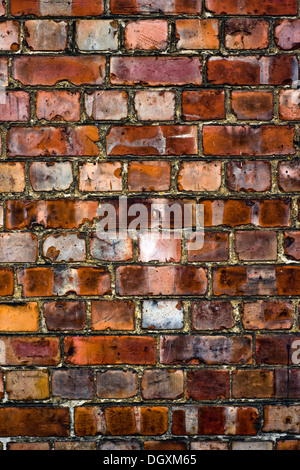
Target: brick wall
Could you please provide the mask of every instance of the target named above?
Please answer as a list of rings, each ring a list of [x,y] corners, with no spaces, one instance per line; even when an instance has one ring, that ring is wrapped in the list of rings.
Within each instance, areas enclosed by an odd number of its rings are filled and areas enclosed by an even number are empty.
[[[300,92],[297,88],[299,77],[300,21],[297,0],[0,0],[0,112],[1,129],[0,192],[0,444],[5,449],[280,449],[300,449],[300,370],[292,358],[294,345],[299,341],[300,251],[299,199],[300,183],[299,142]],[[204,247],[192,251],[189,239],[156,241],[142,234],[136,241],[129,237],[117,242],[97,235],[99,200],[116,204],[120,195],[127,196],[130,204],[160,200],[170,203],[201,203],[205,210]]]

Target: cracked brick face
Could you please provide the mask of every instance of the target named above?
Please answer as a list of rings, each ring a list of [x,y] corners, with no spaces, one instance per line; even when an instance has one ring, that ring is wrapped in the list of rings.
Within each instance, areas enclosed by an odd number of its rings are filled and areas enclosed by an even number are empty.
[[[298,0],[0,0],[0,374],[0,449],[9,450],[195,451],[200,450],[300,450],[299,428],[300,362],[299,300],[300,296],[300,182],[299,135],[300,101],[299,78],[300,15]],[[199,229],[198,204],[205,210]],[[201,243],[195,246],[195,237],[204,229]],[[103,218],[107,218],[105,230],[98,229]],[[144,230],[153,222],[154,231]],[[189,227],[184,226],[189,212]]]

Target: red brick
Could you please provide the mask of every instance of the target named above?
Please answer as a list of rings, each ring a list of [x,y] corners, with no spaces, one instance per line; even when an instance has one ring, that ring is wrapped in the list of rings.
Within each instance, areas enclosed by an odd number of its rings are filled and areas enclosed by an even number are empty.
[[[165,125],[163,126],[112,126],[107,136],[107,151],[109,156],[120,155],[138,155],[142,156],[155,155],[180,155],[184,154],[191,155],[198,153],[197,126],[171,126]]]
[[[0,434],[2,437],[17,436],[31,436],[46,437],[50,436],[67,437],[69,434],[69,412],[68,408],[51,407],[4,407],[0,408]]]
[[[226,301],[225,302],[215,301],[217,302],[209,301],[197,301],[192,303],[192,326],[194,330],[216,330],[229,329],[233,327],[235,323],[233,315],[233,309],[231,303]]]
[[[174,120],[175,116],[175,93],[167,91],[146,91],[138,91],[135,95],[134,101],[134,105],[137,116],[139,120],[149,121],[166,120]]]
[[[198,120],[225,119],[225,95],[223,90],[200,90],[192,91],[184,91],[182,95],[182,106],[183,116],[185,120],[189,121]]]
[[[167,21],[162,20],[158,20],[152,19],[153,20],[148,20],[128,21],[125,28],[125,45],[126,49],[133,50],[139,49],[140,50],[163,50],[167,48],[168,42],[168,25]]]
[[[36,113],[38,119],[45,119],[49,121],[61,120],[70,121],[76,121],[80,120],[80,95],[81,94],[67,91],[38,91],[36,99]]]
[[[276,278],[278,290],[278,295],[299,295],[300,270],[298,266],[275,266],[276,274]]]
[[[124,91],[103,90],[92,93],[85,93],[85,109],[86,113],[90,119],[95,120],[120,120],[125,119],[128,115],[128,94]]]
[[[246,19],[228,19],[225,23],[225,46],[229,49],[246,50],[267,48],[269,44],[269,24],[266,20]]]
[[[275,372],[275,382],[276,398],[282,398],[286,399],[293,398],[300,398],[300,371],[296,369],[291,369],[289,372],[285,369],[277,369]]]
[[[186,49],[190,50],[195,49],[219,49],[219,24],[218,20],[209,18],[210,19],[200,19],[202,20],[194,19],[180,20],[176,21],[176,29],[177,49]]]
[[[1,346],[0,351],[0,361],[1,365],[7,365],[12,366],[16,365],[29,366],[49,366],[58,365],[60,362],[60,343],[58,338],[49,337],[43,336],[44,337],[21,336],[7,336],[0,338],[0,342]]]
[[[140,266],[125,266],[117,268],[116,275],[116,289],[118,294],[123,295],[184,295],[202,295],[206,293],[207,287],[207,281],[206,272],[203,268],[199,268],[191,266],[162,266],[158,267]]]
[[[130,162],[128,169],[128,187],[129,191],[137,192],[140,191],[166,191],[170,189],[171,181],[171,170],[169,162],[145,161],[142,162],[139,161],[135,162]]]
[[[227,166],[227,181],[228,189],[232,191],[241,191],[252,192],[267,191],[271,189],[271,166],[270,162],[258,161],[242,161],[244,162],[230,161]]]
[[[85,156],[98,156],[99,150],[95,142],[98,142],[99,138],[98,129],[94,126],[81,126],[76,128],[66,127],[36,127],[32,128],[18,127],[11,128],[8,132],[8,157],[21,156],[27,157],[50,156]]]
[[[273,92],[265,91],[237,91],[232,91],[232,111],[238,119],[243,120],[268,120],[272,119],[273,115]]]
[[[138,393],[138,385],[137,376],[136,372],[131,371],[111,370],[106,371],[97,373],[97,395],[102,399],[122,399],[131,398],[135,397]]]
[[[279,90],[279,114],[281,119],[291,121],[298,121],[300,118],[300,90]]]
[[[21,91],[7,91],[1,96],[0,103],[0,121],[25,121],[29,120],[30,111],[29,106],[29,97],[28,93]]]
[[[278,301],[259,301],[255,302],[243,302],[242,307],[242,322],[245,329],[255,330],[268,329],[272,330],[275,329],[290,329],[293,325],[293,306],[291,303]]]
[[[96,15],[100,15],[104,12],[103,0],[96,0],[92,3],[88,0],[72,0],[72,2],[57,2],[57,0],[44,1],[36,0],[31,0],[24,2],[24,0],[11,0],[11,14],[17,16],[29,15],[42,16],[77,16]]]
[[[197,250],[193,249],[193,243],[191,244],[187,241],[188,260],[193,262],[200,261],[226,261],[229,256],[229,243],[228,234],[224,233],[206,232],[204,235],[204,244],[202,248]]]
[[[0,296],[6,296],[13,295],[14,289],[14,284],[13,271],[11,268],[7,267],[2,267],[4,268],[0,268]]]
[[[298,62],[295,56],[276,55],[265,57],[252,56],[242,57],[229,57],[225,58],[216,56],[208,58],[207,74],[208,80],[211,84],[216,85],[289,85],[298,80],[299,76],[298,67]]]
[[[284,235],[284,251],[287,257],[294,260],[300,260],[300,231],[298,232],[292,231],[294,232],[285,232]]]
[[[25,167],[23,163],[17,162],[13,163],[11,162],[7,163],[1,162],[0,165],[0,191],[3,193],[19,192],[22,193],[25,189],[26,182],[25,181]]]
[[[86,323],[86,307],[84,302],[80,301],[60,301],[56,302],[48,302],[44,303],[44,310],[43,312],[48,330],[53,331],[75,330],[79,330],[83,329]]]
[[[264,406],[264,424],[262,430],[264,432],[275,432],[284,433],[299,434],[299,410],[300,412],[299,406],[274,406]]]
[[[297,4],[297,0],[270,0],[264,1],[258,0],[254,0],[250,3],[243,0],[205,0],[205,5],[207,9],[216,14],[221,15],[225,14],[230,15],[279,15],[297,15],[298,9]]]
[[[275,295],[278,291],[276,283],[276,277],[275,266],[232,266],[216,268],[213,269],[213,289],[214,295],[240,296],[263,295]]]
[[[163,364],[205,364],[209,365],[216,364],[248,364],[252,362],[251,337],[247,336],[234,336],[230,337],[224,336],[196,336],[163,336],[160,340],[160,362]]]
[[[105,58],[101,56],[87,56],[83,57],[61,56],[52,57],[48,56],[32,56],[28,57],[24,56],[22,57],[16,57],[13,62],[13,69],[12,73],[14,78],[25,85],[46,85],[50,86],[55,84],[60,81],[68,81],[75,85],[89,84],[92,85],[99,85],[103,84],[105,77]]]
[[[52,376],[52,395],[64,399],[89,399],[93,398],[94,392],[94,386],[93,371],[84,369],[69,369],[65,370],[61,369],[59,370],[54,370]]]
[[[80,365],[115,364],[155,364],[156,360],[156,338],[139,336],[92,336],[90,337],[86,336],[82,337],[78,337],[66,337],[64,341],[65,349],[65,362],[68,364]]]
[[[37,451],[35,450],[41,451],[43,450],[50,451],[50,444],[45,442],[29,442],[31,443],[25,442],[21,443],[23,442],[11,443],[11,442],[7,444],[7,450],[20,451]]]
[[[299,35],[300,29],[300,20],[296,19],[292,20],[285,19],[277,22],[275,28],[275,40],[279,48],[283,50],[289,50],[298,49],[300,45],[300,39]]]
[[[228,155],[245,156],[274,155],[294,154],[295,150],[293,141],[295,133],[295,129],[291,126],[261,126],[256,128],[249,126],[204,126],[203,131],[203,146],[205,155],[215,155],[230,156]]]
[[[202,9],[202,5],[201,0],[176,0],[175,2],[171,1],[171,2],[163,0],[154,0],[150,2],[144,2],[146,1],[139,2],[139,0],[111,0],[110,4],[111,6],[111,12],[114,14],[129,15],[158,13],[163,14],[190,14],[192,15],[201,13]]]
[[[20,41],[20,26],[18,22],[12,21],[5,21],[0,23],[0,35],[1,39],[0,50],[3,51],[16,51],[19,49]]]
[[[8,59],[4,57],[0,57],[0,83],[1,87],[6,87],[8,84]]]
[[[213,161],[215,162],[192,161],[192,162],[182,162],[178,176],[178,187],[180,191],[193,191],[197,192],[218,191],[220,188],[222,180],[222,167],[220,162]]]
[[[256,348],[255,355],[257,364],[266,364],[287,365],[288,361],[291,363],[291,357],[293,353],[291,346],[293,342],[299,340],[299,336],[285,335],[274,335],[270,336],[264,335],[257,335],[256,340]]]
[[[229,398],[229,390],[230,386],[229,379],[229,372],[220,370],[190,370],[187,374],[187,397],[196,400],[213,400]]]
[[[169,399],[173,400],[181,398],[183,396],[184,388],[184,379],[183,372],[179,370],[168,370],[164,369],[162,370],[156,369],[158,370],[148,370],[144,371],[142,379],[142,395],[144,400],[153,399]]]
[[[129,301],[100,301],[92,301],[91,306],[91,326],[93,330],[134,330],[135,317],[134,315],[135,309],[133,302]]]
[[[277,236],[276,232],[266,231],[240,231],[235,233],[235,249],[239,260],[249,261],[262,260],[277,260]]]
[[[25,22],[25,32],[26,44],[30,50],[39,51],[61,51],[65,50],[67,46],[67,42],[68,26],[66,21],[61,21],[59,22],[51,20],[29,20]]]
[[[114,85],[130,85],[141,84],[154,86],[159,85],[185,85],[189,84],[198,85],[202,85],[202,60],[196,57],[124,57],[111,57],[111,83]]]
[[[232,394],[233,398],[266,398],[274,396],[274,372],[266,370],[238,370],[233,372],[233,377]]]

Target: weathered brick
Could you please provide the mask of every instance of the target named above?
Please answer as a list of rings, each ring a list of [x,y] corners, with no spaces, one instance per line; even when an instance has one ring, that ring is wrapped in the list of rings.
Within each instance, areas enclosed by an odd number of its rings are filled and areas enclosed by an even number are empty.
[[[287,257],[296,260],[300,260],[300,232],[296,232],[292,231],[294,232],[285,232],[284,237],[284,250]]]
[[[0,191],[3,193],[9,193],[13,192],[15,193],[20,192],[24,192],[26,183],[25,180],[25,167],[23,163],[17,162],[11,162],[7,163],[1,162],[0,165]]]
[[[29,118],[29,97],[28,93],[21,91],[1,91],[0,102],[0,121],[27,121]]]
[[[138,387],[137,376],[136,372],[129,370],[125,371],[117,370],[107,370],[106,372],[97,372],[97,396],[103,399],[121,399],[132,398],[136,396],[138,392]]]
[[[50,398],[49,381],[49,375],[47,371],[43,370],[25,371],[20,371],[15,370],[11,371],[6,371],[6,388],[9,400],[41,400]]]
[[[198,20],[194,19],[180,20],[176,21],[176,30],[177,48],[180,49],[219,49],[219,24],[218,20],[209,18],[210,19],[204,19]]]
[[[43,238],[43,255],[46,260],[50,260],[52,262],[62,262],[85,261],[86,257],[85,236],[84,234],[76,233],[57,233],[52,235],[48,235]]]
[[[197,192],[218,191],[221,185],[222,179],[222,167],[220,162],[210,162],[195,161],[191,162],[182,162],[180,170],[178,176],[178,187],[180,191],[193,191]]]
[[[142,162],[139,161],[135,162],[130,162],[128,168],[128,187],[129,191],[135,192],[144,191],[166,191],[170,189],[171,181],[171,168],[169,162],[145,161]]]
[[[127,21],[125,28],[125,45],[126,49],[133,50],[139,49],[140,50],[163,50],[167,48],[168,42],[168,25],[167,21],[158,19],[158,20],[151,19],[153,20],[147,20]]]
[[[193,329],[198,330],[216,330],[229,329],[233,327],[235,323],[234,321],[232,305],[228,301],[223,302],[217,301],[216,302],[210,301],[197,301],[192,303],[192,325]]]
[[[67,43],[68,25],[66,21],[40,20],[29,20],[25,22],[25,32],[26,44],[30,50],[37,51],[62,51],[66,49]]]
[[[182,451],[187,449],[187,445],[186,443],[182,441],[168,440],[159,441],[155,440],[156,441],[144,441],[144,450],[151,451],[159,451],[163,450],[170,451],[168,450],[175,451]]]
[[[246,19],[242,19],[228,19],[225,23],[225,44],[226,48],[235,50],[235,49],[239,50],[264,49],[268,47],[269,43],[269,24],[266,20]]]
[[[273,450],[273,442],[271,441],[252,441],[246,442],[236,441],[232,443],[232,450],[239,451],[269,451]]]
[[[79,170],[79,190],[86,192],[91,192],[122,191],[122,167],[121,163],[117,162],[107,162],[91,163],[87,162],[80,165]]]
[[[161,238],[161,234],[153,232],[155,233],[144,233],[140,234],[138,242],[139,242],[139,260],[146,263],[150,261],[169,262],[179,262],[181,258],[181,240],[171,235],[168,239]]]
[[[293,324],[293,307],[291,303],[279,301],[259,301],[255,302],[243,302],[242,309],[242,320],[244,328],[252,330],[269,329],[271,330],[276,329],[290,329]]]
[[[110,4],[111,6],[111,12],[114,14],[128,15],[143,14],[160,13],[167,14],[200,14],[202,10],[202,5],[201,0],[176,0],[175,2],[172,0],[154,0],[150,2],[143,0],[111,0]]]
[[[0,23],[0,36],[1,40],[0,45],[0,51],[18,51],[20,44],[20,26],[18,22],[8,20]]]
[[[275,382],[276,398],[282,398],[286,399],[293,398],[300,398],[300,391],[299,387],[300,383],[300,377],[299,370],[295,369],[290,370],[289,372],[285,369],[277,369],[275,372]]]
[[[202,248],[195,250],[193,247],[193,243],[187,242],[188,260],[193,262],[200,261],[226,261],[229,256],[229,237],[228,233],[224,233],[222,232],[218,233],[214,232],[206,232],[204,235],[204,243]]]
[[[1,267],[0,270],[0,296],[6,296],[13,295],[14,289],[14,282],[13,271],[11,268],[7,267]]]
[[[93,330],[134,330],[135,316],[134,318],[135,308],[133,302],[129,301],[111,301],[99,300],[97,301],[92,301],[91,306],[91,326]]]
[[[277,443],[276,450],[289,450],[287,451],[294,450],[299,450],[300,448],[300,440],[292,440],[288,439],[290,440],[278,440]]]
[[[113,20],[78,20],[76,23],[76,27],[75,40],[79,50],[84,51],[93,51],[114,50],[118,49],[118,22]]]
[[[274,372],[266,370],[238,370],[233,372],[233,381],[232,390],[233,398],[259,398],[274,397]]]
[[[300,45],[300,20],[296,19],[292,20],[284,19],[286,20],[277,21],[274,34],[275,34],[275,40],[279,48],[283,50],[289,50],[298,49]]]
[[[134,85],[142,83],[153,86],[160,85],[185,85],[189,84],[198,85],[202,85],[202,60],[196,57],[142,57],[111,57],[111,72],[110,76],[112,85]]]
[[[232,111],[238,119],[243,120],[268,120],[272,119],[273,115],[273,92],[267,91],[242,91],[233,91],[231,97],[232,95]]]
[[[297,5],[297,0],[268,0],[266,1],[254,0],[250,3],[243,0],[205,0],[205,5],[207,9],[218,15],[226,14],[231,15],[296,15],[298,10]]]
[[[62,369],[53,371],[52,380],[52,395],[64,399],[92,399],[94,394],[93,390],[94,386],[93,373],[91,370],[81,369],[71,369],[65,370]]]
[[[98,259],[104,261],[128,261],[132,260],[133,254],[132,240],[128,234],[125,234],[124,239],[113,238],[109,232],[105,233],[97,233],[99,232],[90,234],[90,253],[93,258]]]
[[[61,120],[70,121],[76,121],[80,120],[80,94],[68,91],[38,91],[36,99],[36,113],[38,119],[45,119],[49,121]]]
[[[114,441],[110,439],[111,440],[101,440],[99,444],[99,450],[104,450],[117,451],[115,450],[121,451],[125,450],[126,451],[132,450],[136,451],[137,450],[141,450],[141,446],[139,442],[135,440],[127,441]]]
[[[227,181],[228,189],[232,191],[241,191],[252,192],[267,191],[271,189],[271,166],[270,162],[258,161],[242,161],[244,162],[230,161],[227,166]]]
[[[69,441],[71,442],[63,441],[58,441],[54,442],[54,450],[63,451],[88,451],[97,450],[97,443],[92,441],[84,441],[86,442],[80,441]]]
[[[179,370],[168,370],[166,369],[162,370],[156,369],[158,370],[148,370],[144,371],[142,379],[142,395],[144,399],[172,399],[172,400],[180,398],[183,396],[184,386],[184,381],[183,372]]]
[[[187,374],[187,394],[188,398],[192,398],[194,400],[212,400],[229,398],[229,372],[220,370],[190,370]]]
[[[103,90],[92,93],[85,93],[85,110],[89,118],[93,120],[120,120],[125,119],[128,115],[128,94],[124,91]]]
[[[280,90],[279,95],[279,113],[281,119],[290,121],[299,120],[300,116],[300,90]]]
[[[148,329],[179,329],[183,327],[183,316],[184,318],[183,306],[180,301],[165,300],[145,300],[142,304],[142,327]]]
[[[11,0],[11,14],[15,16],[31,15],[40,16],[76,16],[97,15],[101,15],[104,10],[103,0],[96,0],[92,3],[88,0],[72,0],[72,2],[65,0],[32,0],[24,2],[24,0]]]
[[[291,346],[293,342],[299,340],[299,336],[285,335],[274,335],[270,336],[264,335],[258,335],[256,338],[256,350],[255,355],[257,364],[266,364],[287,365],[289,361],[291,364],[291,357],[293,353],[293,350]]]
[[[12,366],[17,365],[29,366],[33,365],[35,366],[58,365],[60,361],[60,346],[59,339],[45,336],[41,337],[23,336],[8,336],[0,338],[0,364]]]
[[[228,450],[228,442],[220,441],[208,440],[210,441],[195,441],[191,442],[191,450],[202,451],[211,451],[216,450],[223,451]]]
[[[249,261],[262,260],[277,260],[277,236],[276,232],[266,231],[239,231],[235,233],[235,249],[239,260]]]
[[[43,308],[43,312],[48,330],[52,331],[75,330],[80,330],[84,328],[86,321],[86,309],[85,302],[81,301],[60,301],[56,302],[48,302],[44,303]]]
[[[300,191],[300,161],[287,161],[285,162],[280,162],[278,168],[278,183],[279,187],[282,191],[289,192]]]
[[[269,406],[264,406],[264,424],[262,430],[264,432],[273,432],[298,434],[299,430],[299,406],[280,406],[273,405]]]
[[[225,95],[223,90],[201,90],[193,91],[187,90],[189,91],[183,91],[182,96],[182,107],[183,115],[184,119],[188,121],[200,120],[225,119]]]
[[[17,442],[13,443],[11,442],[7,444],[7,450],[20,451],[37,451],[35,450],[41,451],[43,450],[50,451],[50,444],[46,442]]]
[[[138,91],[135,95],[134,102],[135,110],[137,114],[138,119],[147,121],[168,120],[173,120],[175,116],[175,93],[166,91]]]
[[[64,191],[69,189],[73,181],[72,166],[71,162],[34,162],[30,164],[30,169],[29,176],[31,185],[34,191]]]
[[[0,305],[0,331],[11,332],[16,331],[20,332],[22,331],[26,332],[39,330],[39,311],[37,302],[19,303],[15,302],[11,304],[10,303],[6,304],[2,303]]]

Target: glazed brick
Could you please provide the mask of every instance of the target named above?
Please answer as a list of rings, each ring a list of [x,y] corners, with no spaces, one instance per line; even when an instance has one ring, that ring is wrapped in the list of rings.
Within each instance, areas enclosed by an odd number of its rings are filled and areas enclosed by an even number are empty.
[[[180,170],[178,176],[178,189],[181,191],[193,191],[197,192],[218,191],[220,188],[222,180],[222,167],[220,162],[210,162],[195,161],[191,162],[182,162]]]
[[[89,435],[94,436],[99,434],[116,436],[121,435],[143,435],[147,436],[164,434],[167,430],[168,426],[167,416],[167,408],[163,407],[125,407],[107,407],[103,410],[96,407],[77,407],[75,410],[75,431],[76,435],[81,436]]]
[[[127,21],[125,28],[125,45],[126,49],[131,50],[166,50],[168,43],[168,25],[167,21],[158,19],[158,20],[151,19],[153,20],[147,20]]]
[[[22,366],[49,366],[58,365],[60,362],[60,343],[58,338],[43,336],[44,337],[24,336],[4,336],[0,338],[0,364],[3,365],[13,366],[17,365]]]
[[[82,57],[58,56],[55,57],[45,56],[16,57],[13,62],[13,78],[25,85],[55,85],[57,82],[66,80],[75,85],[89,84],[92,85],[99,85],[103,84],[105,77],[105,58],[101,56],[91,56]]]
[[[166,191],[170,189],[171,183],[171,168],[169,162],[145,161],[142,162],[138,161],[136,162],[130,162],[128,168],[128,190],[133,192],[146,191]]]
[[[275,155],[294,154],[295,152],[294,144],[293,142],[295,129],[291,126],[261,126],[256,128],[249,126],[215,126],[204,126],[203,131],[203,146],[205,155],[215,155],[230,156],[228,155],[245,156]]]
[[[0,263],[34,263],[37,258],[37,236],[30,233],[0,233]]]
[[[66,295],[71,292],[75,292],[78,295],[103,295],[111,292],[110,279],[108,271],[104,268],[82,267],[76,268],[68,267],[58,268],[44,267],[40,267],[26,268],[18,270],[17,275],[18,281],[22,288],[22,294],[24,297],[49,296],[57,296]]]
[[[192,326],[194,330],[218,330],[229,329],[233,327],[235,323],[233,315],[233,309],[231,303],[226,301],[225,302],[215,301],[197,301],[192,303]]]
[[[30,166],[29,176],[31,185],[34,191],[40,191],[47,192],[55,190],[56,191],[64,191],[69,189],[73,181],[72,166],[71,162],[33,162]]]
[[[8,296],[13,295],[14,289],[14,282],[13,271],[11,268],[7,267],[0,267],[0,296]]]
[[[50,260],[52,262],[62,262],[85,261],[86,257],[85,236],[84,234],[76,233],[62,233],[64,234],[57,233],[57,234],[45,236],[43,239],[43,255],[46,260]]]
[[[258,0],[255,0],[250,3],[242,0],[205,0],[205,5],[208,10],[218,15],[226,14],[229,15],[270,15],[274,16],[281,15],[297,15],[298,10],[297,1],[295,0],[281,0],[279,3],[278,0],[269,0],[262,2]]]
[[[251,436],[257,434],[259,419],[259,414],[257,409],[252,407],[218,406],[205,406],[195,407],[173,407],[173,423],[172,432],[176,435],[221,435],[247,435]]]
[[[240,50],[263,49],[267,48],[269,44],[269,24],[266,20],[246,19],[230,19],[225,21],[225,44],[226,48],[234,50]]]
[[[299,390],[299,383],[300,379],[299,370],[295,369],[290,370],[289,372],[285,369],[279,369],[275,371],[275,382],[276,398],[281,398],[285,399],[292,398],[299,398],[300,395]]]
[[[144,121],[169,120],[173,120],[175,116],[175,92],[152,91],[138,91],[135,96],[134,101],[134,105],[135,109],[138,119]]]
[[[138,155],[142,156],[159,155],[179,155],[183,154],[192,155],[198,153],[197,130],[197,126],[172,126],[165,125],[163,126],[112,126],[107,136],[107,151],[109,156],[120,155]]]
[[[80,165],[79,170],[79,189],[84,192],[97,192],[120,191],[122,190],[122,167],[121,163],[117,162],[101,162],[97,163],[95,162],[91,163],[87,162]]]
[[[45,119],[49,121],[62,121],[60,120],[69,121],[78,121],[80,118],[80,95],[81,94],[67,91],[53,91],[49,92],[45,91],[38,91],[36,98],[36,114],[38,119]]]
[[[207,287],[207,282],[206,271],[202,268],[198,268],[191,266],[168,266],[164,267],[134,266],[125,266],[117,268],[116,273],[116,289],[118,294],[123,295],[183,295],[202,295],[206,293]]]
[[[279,115],[282,120],[295,121],[299,120],[300,114],[299,108],[300,98],[300,90],[280,90],[279,95]]]
[[[138,387],[137,376],[136,372],[130,371],[112,370],[108,370],[104,372],[97,372],[97,395],[102,399],[124,399],[131,398],[135,397],[138,393]]]
[[[291,348],[293,342],[299,340],[299,337],[290,335],[274,335],[270,336],[266,335],[260,335],[256,337],[256,348],[255,355],[257,364],[267,364],[288,365],[288,360],[291,364],[291,358],[293,351],[292,346]]]
[[[11,162],[7,163],[1,162],[0,165],[1,176],[0,177],[0,189],[2,193],[11,193],[24,192],[26,183],[25,180],[25,167],[23,163],[15,162],[16,163]]]
[[[230,337],[222,336],[163,336],[160,340],[160,362],[163,364],[196,364],[200,363],[209,365],[214,364],[244,364],[251,363],[252,359],[251,342],[251,337],[238,335]]]
[[[86,307],[85,302],[81,301],[58,301],[56,302],[45,302],[43,306],[43,313],[48,330],[53,331],[75,330],[79,330],[83,329],[86,323]]]
[[[273,92],[269,91],[233,91],[231,97],[232,95],[232,111],[238,119],[243,120],[268,120],[272,119],[273,115]]]
[[[76,128],[66,127],[37,127],[33,128],[17,127],[11,128],[8,132],[8,147],[7,152],[9,157],[22,156],[27,157],[50,156],[71,156],[75,155],[80,156],[97,156],[99,152],[96,143],[99,139],[98,129],[94,126],[81,126]]]
[[[112,85],[135,85],[141,83],[153,86],[161,85],[165,86],[170,85],[186,85],[190,84],[197,85],[202,85],[202,60],[196,57],[142,57],[111,57],[111,72],[110,76]]]
[[[85,94],[85,111],[89,118],[93,120],[121,120],[126,118],[128,114],[128,94],[124,91],[119,91],[104,90],[100,91],[97,91],[93,93],[89,93]]]
[[[186,121],[202,120],[223,119],[225,118],[225,95],[223,90],[203,90],[191,91],[189,90],[182,93],[182,106],[183,116]]]
[[[298,49],[300,44],[299,35],[300,24],[300,20],[296,19],[294,20],[290,20],[284,19],[286,20],[277,21],[274,33],[276,42],[278,47],[283,50],[289,50]]]
[[[50,395],[49,384],[49,376],[48,371],[43,370],[27,371],[16,370],[6,371],[6,389],[8,396],[9,400],[40,400],[49,399]]]
[[[193,19],[187,20],[180,20],[176,21],[176,29],[177,49],[186,49],[190,50],[195,49],[219,49],[219,24],[218,20],[213,19],[205,19],[197,20]]]
[[[204,243],[202,248],[197,250],[193,249],[193,244],[187,242],[188,260],[192,262],[201,261],[224,261],[228,260],[229,254],[229,235],[226,233],[205,232],[204,237]]]
[[[207,73],[208,81],[213,85],[289,85],[298,80],[298,62],[296,57],[291,55],[278,55],[276,56],[268,56],[262,57],[258,56],[236,57],[229,57],[225,58],[215,56],[208,59]]]
[[[286,433],[297,434],[299,431],[299,406],[274,406],[270,405],[264,407],[264,424],[262,430],[264,432],[271,432]]]
[[[92,301],[91,306],[91,326],[93,330],[134,330],[135,319],[134,315],[135,311],[134,303],[130,301],[111,301],[99,300],[97,301]]]
[[[1,40],[0,51],[16,51],[19,49],[20,41],[20,26],[18,22],[12,21],[5,21],[0,23],[0,32]]]
[[[278,184],[281,191],[289,192],[300,191],[300,162],[294,161],[280,162],[278,166]]]
[[[89,399],[93,398],[94,392],[93,393],[94,385],[93,372],[89,370],[83,369],[71,369],[65,370],[62,369],[53,371],[52,378],[52,395],[64,399]]]
[[[2,437],[13,436],[29,436],[46,437],[50,436],[67,437],[69,434],[69,411],[67,408],[46,406],[48,407],[4,407],[0,408],[0,434]]]
[[[0,331],[7,332],[11,332],[15,331],[19,332],[24,331],[22,332],[39,331],[39,310],[37,302],[19,303],[15,302],[11,304],[0,303]]]
[[[64,341],[65,349],[65,361],[67,364],[80,365],[112,364],[155,364],[156,360],[156,338],[139,336],[100,336],[82,337],[78,337],[66,337]]]
[[[118,49],[118,25],[117,21],[107,20],[78,20],[76,23],[76,29],[75,40],[79,50],[84,51],[93,51],[114,50]]]
[[[294,232],[285,232],[284,235],[284,251],[287,257],[294,260],[299,260],[300,258],[300,232],[296,232],[292,231]]]
[[[165,300],[146,300],[142,302],[142,328],[147,329],[159,329],[157,330],[166,329],[181,329],[183,326],[184,313],[183,310],[183,305],[181,301]]]
[[[190,370],[187,374],[187,397],[196,400],[213,400],[229,398],[229,372],[220,370]]]
[[[233,398],[270,398],[274,396],[274,372],[266,370],[238,370],[233,372],[232,381],[232,394]]]
[[[25,22],[25,32],[26,44],[29,49],[33,51],[63,51],[67,48],[67,43],[68,25],[66,21],[40,20],[29,20]]]
[[[256,330],[265,329],[269,330],[280,329],[290,329],[293,325],[293,307],[291,303],[279,301],[259,301],[255,302],[243,302],[242,307],[242,322],[245,329]]]
[[[229,190],[236,192],[242,191],[249,192],[254,192],[267,191],[271,189],[271,166],[270,162],[260,161],[244,161],[240,162],[236,161],[230,161],[227,166],[227,185]]]
[[[40,17],[41,16],[71,16],[102,15],[104,10],[103,0],[95,0],[92,4],[87,0],[72,0],[72,2],[65,2],[67,1],[58,2],[54,0],[47,1],[43,0],[32,0],[24,2],[24,0],[11,0],[11,14],[15,16],[32,15]]]
[[[159,13],[162,14],[185,14],[196,15],[201,13],[202,9],[202,4],[200,0],[176,0],[175,2],[171,1],[159,0],[155,0],[150,2],[146,1],[132,0],[111,0],[110,5],[112,14],[130,15]]]
[[[249,261],[262,260],[277,260],[277,236],[276,232],[266,231],[240,231],[235,233],[235,249],[239,260]]]
[[[171,235],[168,239],[162,239],[160,234],[154,233],[142,233],[139,237],[138,244],[139,242],[139,261],[146,263],[150,261],[169,262],[179,262],[181,258],[181,240]]]
[[[169,399],[174,400],[182,397],[184,389],[184,381],[183,372],[179,370],[160,370],[147,370],[143,373],[142,384],[142,395],[144,399]]]
[[[6,91],[1,99],[0,104],[0,121],[4,122],[7,121],[21,121],[23,122],[29,120],[30,111],[29,106],[29,97],[28,93],[21,91]]]

